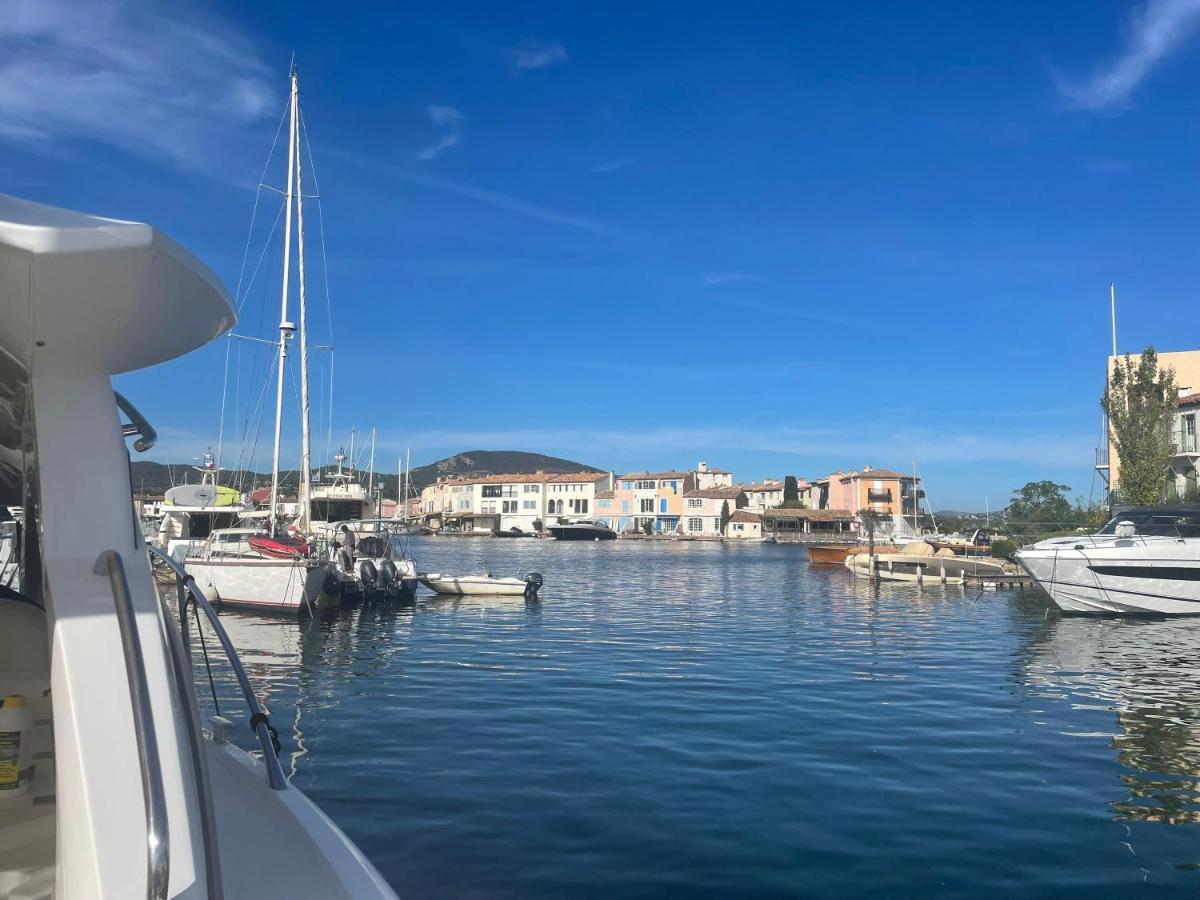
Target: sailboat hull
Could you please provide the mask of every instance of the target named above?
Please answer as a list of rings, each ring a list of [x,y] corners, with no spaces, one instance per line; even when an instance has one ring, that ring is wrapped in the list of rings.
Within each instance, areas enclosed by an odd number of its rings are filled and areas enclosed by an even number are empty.
[[[233,607],[297,614],[312,607],[336,605],[340,599],[310,587],[313,583],[322,584],[325,579],[313,573],[328,572],[328,565],[315,566],[303,560],[288,561],[273,559],[199,559],[187,558],[183,564],[207,596],[221,604]]]

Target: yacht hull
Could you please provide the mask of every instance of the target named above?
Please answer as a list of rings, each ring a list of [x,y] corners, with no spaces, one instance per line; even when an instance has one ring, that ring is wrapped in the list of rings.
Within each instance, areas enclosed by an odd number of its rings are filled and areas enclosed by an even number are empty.
[[[1056,542],[1044,542],[1050,546],[1035,545],[1018,551],[1014,558],[1065,613],[1136,615],[1200,615],[1200,558],[1198,542],[1165,539],[1161,541],[1123,541],[1111,546]]]

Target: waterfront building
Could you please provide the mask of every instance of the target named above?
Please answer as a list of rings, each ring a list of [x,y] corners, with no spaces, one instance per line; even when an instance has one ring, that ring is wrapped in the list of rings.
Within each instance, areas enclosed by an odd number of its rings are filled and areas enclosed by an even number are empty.
[[[553,474],[537,472],[472,476],[450,479],[442,478],[422,490],[420,508],[421,517],[432,527],[448,527],[463,531],[490,531],[494,529],[535,531],[539,522],[544,525],[561,518],[592,515],[596,492],[612,488],[612,474],[592,472]]]
[[[858,525],[856,513],[846,509],[788,509],[776,508],[760,513],[763,533],[774,536],[780,541],[804,542],[848,538]]]
[[[1187,496],[1188,486],[1196,482],[1196,468],[1200,455],[1197,451],[1196,414],[1200,409],[1200,350],[1157,352],[1160,370],[1168,368],[1174,371],[1176,385],[1179,391],[1179,413],[1173,430],[1174,450],[1166,477],[1168,498]],[[1112,491],[1119,489],[1119,459],[1105,420],[1106,442],[1096,449],[1096,471],[1104,480],[1113,502]],[[1125,355],[1107,356],[1106,385],[1110,383],[1114,368]],[[1135,365],[1140,354],[1129,354]]]
[[[731,471],[708,466],[705,461],[700,461],[693,473],[696,489],[728,488],[733,486],[733,476]]]
[[[760,512],[764,510],[779,507],[784,501],[784,484],[782,480],[770,479],[762,482],[747,484],[741,486],[747,497],[747,508],[753,511]],[[813,507],[813,486],[805,479],[797,477],[797,497],[800,504],[806,508]]]
[[[672,533],[678,530],[683,510],[683,494],[696,488],[696,473],[671,470],[659,472],[633,472],[622,475],[617,479],[610,498],[604,498],[610,505],[597,509],[597,517],[602,519],[613,529],[619,531],[643,531],[647,522],[654,533]]]
[[[740,487],[711,487],[709,488],[698,488],[685,492],[683,514],[679,530],[683,534],[694,536],[707,536],[718,537],[724,533],[722,518],[723,511],[727,510],[730,515],[736,510],[746,507],[747,499],[745,492]]]
[[[1200,486],[1197,482],[1197,465],[1200,460],[1200,443],[1197,436],[1197,418],[1200,411],[1200,392],[1190,392],[1180,397],[1178,410],[1172,432],[1172,454],[1169,464],[1169,475],[1167,487],[1167,501],[1186,500],[1200,500]]]
[[[919,478],[893,470],[864,466],[862,470],[832,473],[826,478],[815,482],[816,508],[825,509],[850,510],[853,514],[863,510],[871,510],[879,516],[891,517],[894,529],[904,530],[911,525],[913,517],[921,515],[921,501],[924,495]]]
[[[760,540],[763,536],[763,518],[761,513],[746,508],[733,511],[725,530],[725,538],[732,540]]]

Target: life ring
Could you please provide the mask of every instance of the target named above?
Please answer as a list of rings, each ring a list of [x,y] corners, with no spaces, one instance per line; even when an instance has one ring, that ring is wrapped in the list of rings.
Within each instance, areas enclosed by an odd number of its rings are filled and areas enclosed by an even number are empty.
[[[359,577],[364,586],[371,588],[375,588],[378,583],[379,574],[374,563],[369,559],[364,559],[359,562]]]

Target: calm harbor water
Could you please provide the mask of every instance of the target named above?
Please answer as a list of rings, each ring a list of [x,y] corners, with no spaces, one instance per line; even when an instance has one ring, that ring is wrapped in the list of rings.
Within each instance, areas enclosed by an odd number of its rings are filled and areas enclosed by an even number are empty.
[[[803,550],[786,546],[622,541],[594,544],[442,538],[413,540],[410,550],[423,570],[514,574],[519,567],[545,573],[542,601],[471,598],[360,606],[301,622],[229,613],[222,615],[279,730],[295,782],[343,827],[405,898],[908,896],[1123,896],[1133,888],[1195,896],[1200,880],[1200,622],[1062,619],[1041,595],[855,583],[841,567],[810,568]]]

